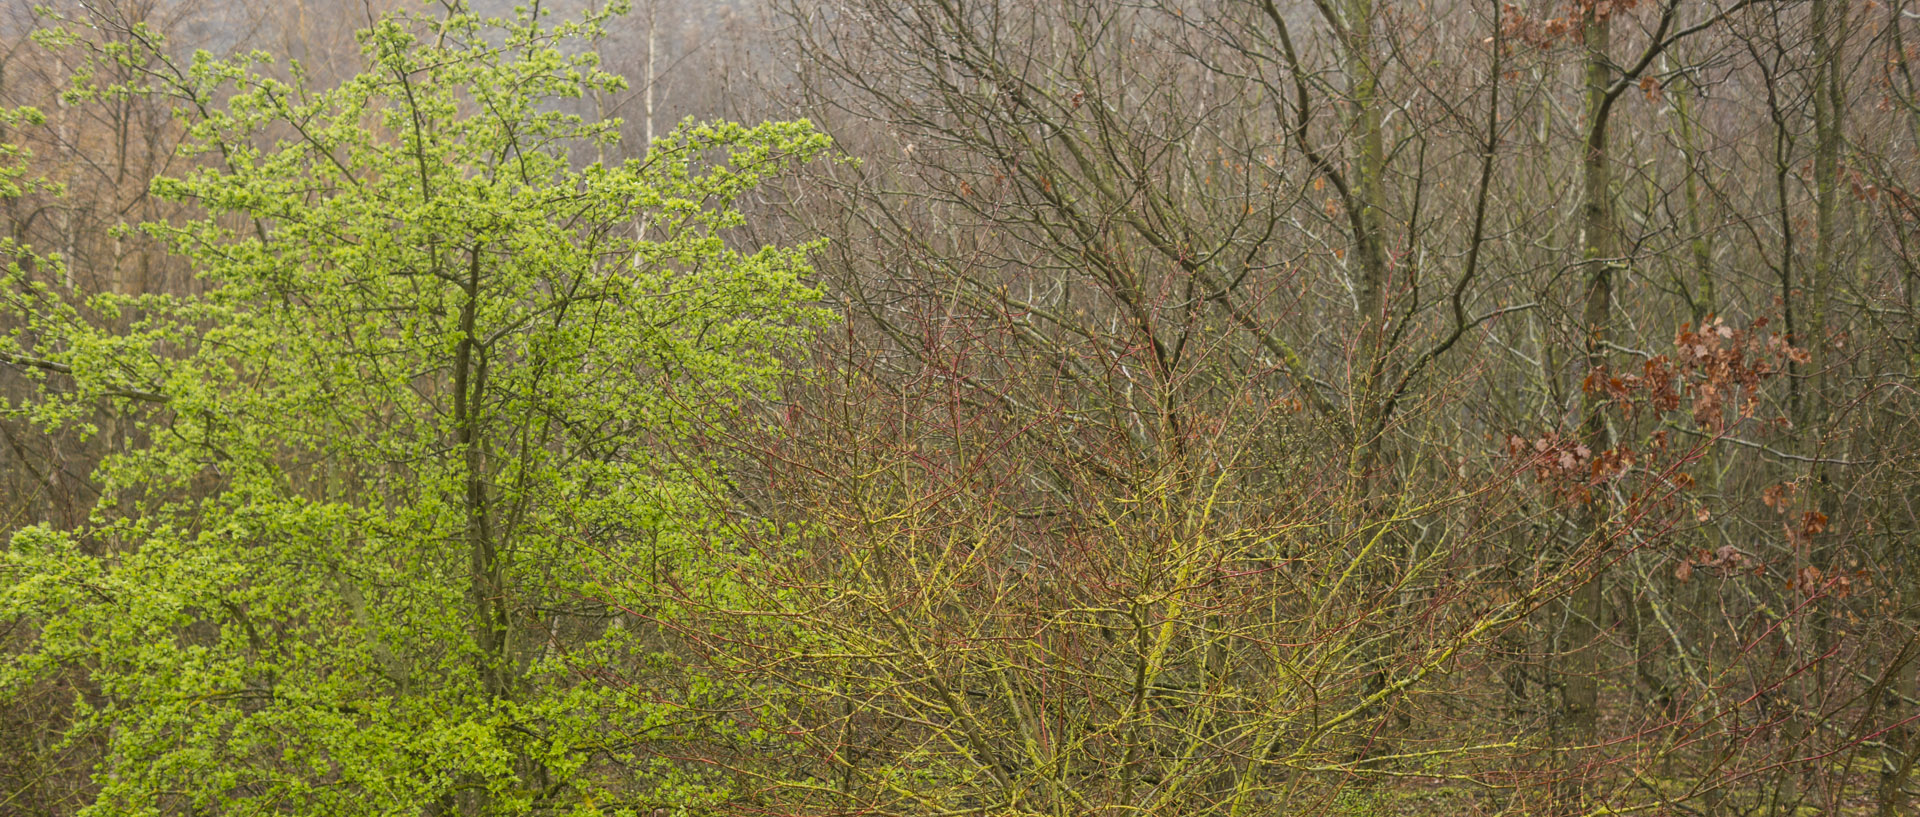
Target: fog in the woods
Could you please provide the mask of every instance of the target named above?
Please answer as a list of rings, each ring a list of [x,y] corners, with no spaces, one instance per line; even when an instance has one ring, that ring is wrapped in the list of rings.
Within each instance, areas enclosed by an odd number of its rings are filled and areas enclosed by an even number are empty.
[[[1905,0],[628,0],[624,2],[0,0],[0,815],[1112,815],[1898,817],[1920,804],[1920,106],[1920,11]]]

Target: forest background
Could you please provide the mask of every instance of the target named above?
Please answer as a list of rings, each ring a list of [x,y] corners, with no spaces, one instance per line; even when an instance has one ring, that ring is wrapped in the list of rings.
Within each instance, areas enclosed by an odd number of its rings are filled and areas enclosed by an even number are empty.
[[[1897,0],[1193,0],[793,0],[477,3],[8,0],[0,18],[6,297],[0,312],[0,526],[0,814],[1129,814],[1896,815],[1911,813],[1920,748],[1920,437],[1920,87],[1913,78],[1920,12]]]

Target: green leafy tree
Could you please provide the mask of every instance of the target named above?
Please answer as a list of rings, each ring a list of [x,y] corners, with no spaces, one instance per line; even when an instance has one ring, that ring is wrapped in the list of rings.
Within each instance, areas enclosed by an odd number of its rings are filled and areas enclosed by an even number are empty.
[[[724,782],[647,750],[650,744],[725,735],[698,679],[679,669],[634,599],[612,599],[603,575],[641,565],[688,596],[728,592],[727,566],[694,546],[711,531],[720,464],[687,453],[691,431],[772,385],[780,357],[824,317],[811,303],[805,247],[740,248],[729,237],[741,195],[828,144],[808,123],[683,125],[632,162],[579,166],[574,156],[612,142],[618,125],[567,114],[566,100],[618,85],[583,47],[604,17],[545,27],[534,10],[494,20],[454,3],[445,16],[393,15],[362,33],[364,73],[334,88],[309,87],[296,64],[276,76],[269,59],[164,61],[159,37],[139,28],[96,57],[141,69],[132,84],[75,86],[77,95],[162,94],[178,98],[202,169],[155,184],[155,194],[204,207],[203,220],[144,226],[194,262],[204,291],[190,295],[73,294],[51,262],[9,267],[0,360],[36,381],[34,397],[6,409],[47,426],[86,432],[92,405],[125,400],[139,420],[96,477],[104,492],[87,525],[18,531],[0,563],[0,615],[36,636],[0,668],[0,695],[63,668],[88,679],[64,738],[105,741],[92,814],[632,813],[725,797]]]

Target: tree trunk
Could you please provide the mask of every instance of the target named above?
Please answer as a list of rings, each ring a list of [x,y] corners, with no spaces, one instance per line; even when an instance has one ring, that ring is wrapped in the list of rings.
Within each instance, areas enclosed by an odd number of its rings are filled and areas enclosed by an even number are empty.
[[[1585,374],[1606,371],[1613,319],[1613,273],[1620,263],[1612,212],[1611,173],[1607,134],[1607,92],[1611,77],[1609,58],[1610,21],[1589,7],[1583,17],[1587,127],[1582,159],[1581,248],[1585,274],[1583,313]],[[1602,665],[1598,626],[1603,610],[1603,578],[1596,572],[1573,591],[1563,646],[1570,654],[1563,656],[1562,709],[1567,757],[1561,807],[1583,811],[1588,787],[1583,783],[1585,753],[1579,749],[1596,743],[1599,715],[1598,674]],[[1595,456],[1611,447],[1611,434],[1606,414],[1606,390],[1600,387],[1583,390],[1581,440]],[[1581,513],[1581,543],[1574,560],[1597,554],[1607,536],[1610,503],[1598,485]]]

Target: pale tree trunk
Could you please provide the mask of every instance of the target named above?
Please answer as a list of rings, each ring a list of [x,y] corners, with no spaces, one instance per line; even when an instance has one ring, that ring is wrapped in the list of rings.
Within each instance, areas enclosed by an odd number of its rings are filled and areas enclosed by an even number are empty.
[[[643,149],[650,151],[655,138],[655,96],[657,56],[657,21],[659,0],[649,0],[646,9],[646,61],[642,94],[643,116]],[[635,239],[645,239],[648,224],[646,214],[642,212],[635,217]]]

